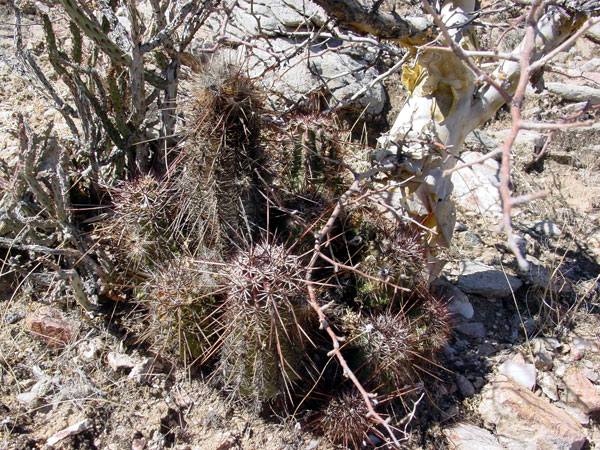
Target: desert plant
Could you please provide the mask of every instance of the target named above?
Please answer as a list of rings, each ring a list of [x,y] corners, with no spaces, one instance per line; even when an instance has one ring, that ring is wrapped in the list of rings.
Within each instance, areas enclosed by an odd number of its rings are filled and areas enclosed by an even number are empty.
[[[224,292],[218,269],[217,260],[196,260],[188,257],[157,264],[146,281],[137,288],[134,301],[135,307],[125,320],[127,327],[137,337],[137,341],[145,344],[150,351],[175,363],[182,362],[187,368],[196,362],[202,363],[209,359],[211,350],[218,338],[218,333],[221,327],[219,305]]]
[[[135,273],[151,270],[153,266],[161,261],[169,260],[175,250],[173,241],[169,239],[168,229],[171,222],[171,195],[169,191],[168,184],[151,175],[147,175],[134,180],[118,183],[110,189],[112,207],[108,213],[107,218],[99,222],[95,230],[105,244],[109,252],[114,255],[115,267],[124,272]]]
[[[1,244],[11,252],[30,253],[52,274],[68,281],[80,304],[88,310],[91,299],[124,285],[120,296],[131,309],[130,326],[153,352],[189,363],[200,358],[229,395],[260,411],[267,405],[287,403],[311,390],[302,379],[305,364],[313,364],[310,347],[323,354],[322,337],[329,337],[337,370],[351,380],[323,411],[318,428],[342,445],[360,447],[374,425],[384,427],[396,445],[396,434],[379,412],[368,390],[383,389],[390,399],[400,396],[400,386],[418,381],[449,335],[449,315],[443,303],[429,293],[427,282],[440,269],[430,264],[437,244],[448,245],[453,233],[454,212],[448,175],[456,164],[465,135],[491,117],[503,103],[510,103],[515,127],[504,146],[501,191],[504,204],[504,225],[512,248],[510,216],[512,206],[534,197],[512,199],[509,189],[511,143],[520,129],[530,126],[519,117],[527,80],[557,50],[573,41],[569,39],[598,8],[594,1],[558,1],[544,9],[540,0],[534,0],[525,20],[526,40],[491,74],[475,66],[468,51],[474,14],[474,1],[446,1],[439,12],[422,0],[448,49],[436,47],[430,23],[401,18],[350,0],[316,1],[353,30],[397,41],[408,48],[402,81],[411,95],[389,133],[381,137],[373,159],[359,170],[351,162],[355,151],[331,114],[265,111],[265,95],[241,69],[225,64],[203,67],[185,50],[214,7],[213,2],[150,2],[152,25],[146,29],[136,2],[100,1],[99,20],[84,0],[61,0],[62,9],[71,20],[68,39],[57,34],[48,10],[39,5],[45,33],[45,51],[56,75],[69,91],[63,97],[23,42],[19,8],[16,13],[16,70],[28,77],[62,114],[72,134],[72,143],[62,147],[49,131],[38,136],[19,118],[21,153],[13,181],[7,170],[2,203]],[[182,63],[201,73],[187,105],[177,104]],[[75,195],[92,208],[108,210],[107,218],[92,217],[72,207]],[[122,5],[130,25],[122,25],[117,16],[118,7]],[[222,269],[217,277],[207,259],[217,261]],[[276,228],[269,221],[273,211],[278,213]]]
[[[352,448],[356,449],[363,448],[369,440],[368,435],[369,431],[375,423],[372,419],[369,419],[369,412],[360,394],[354,390],[343,391],[332,397],[325,407],[320,411],[319,415],[315,421],[315,427],[332,442],[344,448]]]
[[[189,103],[185,108],[187,114],[188,130],[180,156],[173,169],[174,186],[177,203],[176,218],[173,225],[175,234],[189,236],[190,245],[224,249],[243,240],[243,236],[250,237],[260,223],[264,205],[260,175],[269,178],[264,169],[266,162],[261,140],[264,92],[237,68],[222,62],[212,64],[211,69],[197,78]]]
[[[310,344],[308,308],[305,301],[306,291],[303,284],[304,270],[300,258],[288,252],[283,245],[264,240],[250,246],[235,257],[229,264],[229,269],[223,274],[230,287],[225,304],[226,310],[223,315],[224,330],[219,343],[219,360],[216,371],[217,380],[233,398],[242,399],[255,410],[262,410],[263,404],[287,397],[290,401],[293,385],[300,377],[302,364]]]

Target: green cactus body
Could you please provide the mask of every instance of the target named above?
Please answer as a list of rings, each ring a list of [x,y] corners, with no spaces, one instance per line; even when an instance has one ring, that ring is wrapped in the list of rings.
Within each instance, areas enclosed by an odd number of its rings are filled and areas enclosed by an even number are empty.
[[[151,351],[169,359],[178,359],[183,361],[186,366],[196,361],[201,362],[208,358],[215,344],[220,326],[219,315],[215,313],[219,305],[220,277],[209,264],[188,258],[182,258],[175,262],[161,264],[156,268],[147,281],[142,284],[138,290],[136,302],[138,312],[129,320],[130,328],[140,336],[140,341],[146,343]]]
[[[264,199],[260,193],[262,185],[259,175],[267,177],[264,171],[264,153],[260,143],[263,94],[251,81],[240,73],[225,67],[217,67],[213,73],[207,74],[199,79],[190,113],[190,132],[182,152],[176,189],[180,198],[177,226],[200,245],[213,248],[229,249],[242,244],[249,231],[253,232],[261,222],[264,210]]]
[[[232,396],[247,403],[256,410],[260,410],[264,404],[283,399],[285,393],[290,393],[294,383],[298,380],[302,362],[305,357],[307,342],[302,306],[306,293],[302,286],[303,272],[299,258],[289,254],[283,246],[263,241],[237,256],[226,276],[231,286],[226,304],[228,308],[223,321],[227,328],[220,349],[220,359],[217,370],[219,381]]]

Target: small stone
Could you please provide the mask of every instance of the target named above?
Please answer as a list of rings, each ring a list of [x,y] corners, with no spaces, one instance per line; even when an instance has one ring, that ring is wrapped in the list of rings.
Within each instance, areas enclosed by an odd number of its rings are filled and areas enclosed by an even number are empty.
[[[101,349],[103,345],[101,339],[93,339],[92,341],[86,342],[82,344],[79,348],[79,353],[82,359],[89,361],[96,358]]]
[[[114,352],[110,352],[107,356],[107,362],[113,371],[117,371],[120,369],[132,369],[136,366],[136,362],[133,358],[126,354],[118,353]]]
[[[317,440],[311,440],[305,449],[306,450],[313,450],[317,449],[319,445],[319,441]]]
[[[534,355],[534,364],[537,370],[551,370],[553,366],[553,361],[552,354],[546,348],[543,342],[539,340],[535,340],[531,342]]]
[[[46,445],[50,446],[54,445],[63,439],[67,437],[75,435],[86,431],[92,427],[93,423],[92,419],[85,419],[81,421],[60,431],[56,433],[47,440]]]
[[[597,371],[587,367],[581,369],[581,373],[593,383],[597,383],[598,382],[600,378]]]
[[[548,220],[545,220],[538,222],[533,225],[533,230],[540,235],[548,237],[555,237],[559,236],[563,233],[561,228],[554,223]]]
[[[582,338],[576,337],[578,338],[574,338],[571,344],[571,349],[575,348],[578,350],[585,351],[598,352],[600,351],[600,347],[598,343],[593,341],[589,339]]]
[[[478,345],[478,354],[483,357],[486,357],[491,355],[496,352],[495,346],[489,343],[483,343]]]
[[[586,62],[582,67],[581,65],[581,70],[585,72],[590,71],[599,71],[600,69],[600,58],[594,58]]]
[[[129,379],[133,379],[138,383],[142,383],[148,380],[153,373],[153,369],[156,368],[157,362],[154,358],[147,358],[142,361],[133,367],[131,371],[128,376]]]
[[[466,293],[477,294],[486,297],[502,298],[507,296],[521,287],[522,281],[515,277],[507,274],[490,266],[484,264],[477,261],[464,261],[460,264],[462,269],[458,279],[457,287]]]
[[[597,388],[576,368],[570,368],[562,379],[565,384],[564,396],[563,400],[567,405],[581,410],[587,414],[600,410],[600,394]]]
[[[459,234],[460,237],[467,248],[480,248],[484,246],[483,242],[479,235],[471,231],[466,231]]]
[[[468,398],[473,396],[475,393],[475,389],[471,382],[465,377],[462,375],[458,375],[457,378],[457,383],[458,389],[461,394],[464,398]]]
[[[559,400],[558,391],[558,386],[554,378],[551,374],[546,373],[542,373],[538,378],[537,383],[540,387],[543,393],[551,400],[555,402]]]
[[[499,373],[506,375],[510,377],[531,391],[536,385],[536,370],[534,365],[512,360],[507,360],[499,368]]]
[[[482,399],[478,410],[487,426],[495,426],[496,434],[501,445],[510,450],[532,449],[555,450],[580,450],[586,441],[586,435],[580,424],[564,411],[538,397],[532,392],[505,375],[499,373],[483,390]]]
[[[563,346],[559,340],[555,338],[547,337],[539,337],[533,340],[538,340],[543,343],[546,349],[554,354],[558,353],[561,349]]]
[[[561,364],[557,368],[555,364],[555,370],[554,372],[556,376],[562,379],[564,376],[568,367],[565,365]]]
[[[458,323],[455,327],[456,330],[465,335],[477,338],[482,338],[486,337],[486,328],[482,322],[461,322],[463,323]]]
[[[570,352],[570,359],[573,361],[578,361],[584,356],[585,352],[585,351],[578,347],[574,346],[572,346]]]
[[[437,279],[432,284],[432,288],[434,292],[442,296],[444,300],[448,301],[448,308],[453,315],[460,315],[466,319],[471,319],[474,314],[474,310],[466,294],[454,285],[442,279]]]
[[[466,224],[457,221],[455,224],[454,231],[458,233],[461,232],[466,231],[468,228]]]
[[[10,313],[6,315],[5,322],[10,325],[14,324],[18,322],[24,318],[23,314],[17,313]]]
[[[144,450],[146,447],[146,441],[143,439],[135,439],[132,441],[131,450]]]
[[[472,384],[473,384],[474,388],[477,389],[481,389],[485,384],[485,379],[482,377],[476,377]]]
[[[474,315],[474,310],[472,304],[468,301],[463,301],[457,298],[453,298],[448,305],[448,308],[451,313],[455,315],[459,315],[466,319],[471,319]]]
[[[43,398],[48,395],[52,388],[52,384],[51,380],[47,378],[43,378],[36,382],[32,387],[29,392],[22,393],[17,395],[17,399],[20,403],[29,408],[34,408],[38,406],[42,403]]]
[[[24,406],[28,408],[32,409],[38,406],[41,402],[41,398],[36,393],[32,392],[25,392],[17,395],[16,400]]]
[[[26,327],[36,335],[44,339],[48,346],[55,349],[61,348],[72,342],[76,334],[76,330],[73,324],[65,319],[60,310],[50,306],[42,306],[35,312],[27,316],[26,323]]]
[[[592,106],[600,103],[600,90],[598,89],[586,86],[579,86],[572,84],[567,84],[552,82],[549,83],[545,83],[545,88],[549,91],[565,100],[578,102],[585,101],[589,101],[591,106]]]
[[[452,449],[457,450],[503,450],[503,448],[499,443],[495,436],[491,432],[471,424],[465,423],[458,423],[444,430],[443,433]]]

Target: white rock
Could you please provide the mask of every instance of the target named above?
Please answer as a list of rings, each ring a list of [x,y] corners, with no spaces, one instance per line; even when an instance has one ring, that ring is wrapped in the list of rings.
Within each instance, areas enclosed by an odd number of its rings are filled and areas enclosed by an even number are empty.
[[[451,174],[451,180],[454,186],[454,190],[453,195],[458,205],[467,210],[494,217],[500,217],[502,213],[500,198],[498,190],[499,183],[499,170],[500,166],[498,162],[492,159],[488,159],[482,163],[478,164],[459,170]],[[461,156],[461,162],[468,163],[475,161],[484,156],[481,152],[464,152]]]
[[[598,71],[600,68],[600,58],[593,58],[584,64],[581,68],[581,70],[585,72],[588,71]]]
[[[448,305],[449,311],[453,314],[463,316],[466,320],[471,319],[474,315],[474,310],[472,304],[468,300],[466,301],[457,298],[453,298]]]
[[[24,406],[28,408],[34,408],[40,404],[41,398],[36,393],[32,392],[25,392],[17,395],[16,400]]]
[[[534,365],[511,360],[508,360],[501,364],[498,370],[501,374],[507,375],[522,385],[532,391],[536,385],[536,370]]]
[[[137,383],[141,383],[147,380],[153,373],[153,369],[158,362],[153,358],[147,358],[138,364],[134,366],[127,378],[135,380]]]
[[[107,362],[109,366],[110,366],[112,370],[117,371],[120,369],[132,369],[136,364],[136,360],[126,354],[113,352],[110,352],[107,356]]]
[[[81,357],[85,360],[90,360],[95,359],[103,345],[101,339],[93,339],[92,341],[86,342],[82,344],[79,348],[79,353]]]

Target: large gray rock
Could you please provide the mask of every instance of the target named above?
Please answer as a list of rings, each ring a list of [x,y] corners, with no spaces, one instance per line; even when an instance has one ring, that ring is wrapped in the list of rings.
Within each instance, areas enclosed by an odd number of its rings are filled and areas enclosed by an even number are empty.
[[[527,389],[505,375],[499,374],[485,387],[482,393],[482,400],[479,407],[479,412],[487,426],[495,426],[496,434],[501,445],[510,450],[580,450],[587,440],[582,426],[567,413],[537,396]]]
[[[461,264],[461,273],[458,278],[457,287],[466,293],[477,294],[486,297],[502,298],[509,295],[521,287],[522,281],[516,277],[505,273],[492,267],[476,261],[463,261]]]
[[[451,449],[456,450],[504,450],[492,433],[486,430],[471,424],[461,422],[444,429],[443,433],[447,440]]]
[[[572,84],[552,83],[547,83],[545,88],[549,91],[565,100],[578,102],[585,101],[589,101],[592,105],[600,104],[600,89],[598,89],[586,86],[580,86]]]
[[[348,45],[331,37],[319,38],[309,42],[310,34],[321,27],[327,20],[327,15],[320,7],[308,0],[259,0],[253,1],[239,0],[234,8],[225,28],[225,36],[232,42],[241,44],[221,49],[218,54],[223,60],[240,65],[264,85],[265,89],[273,93],[271,100],[278,106],[282,105],[281,97],[293,102],[307,103],[309,97],[324,98],[330,108],[342,103],[358,112],[364,112],[367,118],[375,117],[383,111],[387,97],[382,83],[378,82],[353,101],[349,101],[355,94],[377,78],[379,73],[373,66],[377,53],[376,48],[366,43],[356,43]],[[215,36],[222,27],[226,18],[214,14],[206,24]],[[208,32],[204,42],[196,41],[195,48],[211,47],[213,37]]]

